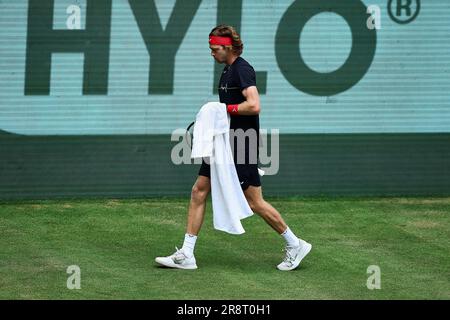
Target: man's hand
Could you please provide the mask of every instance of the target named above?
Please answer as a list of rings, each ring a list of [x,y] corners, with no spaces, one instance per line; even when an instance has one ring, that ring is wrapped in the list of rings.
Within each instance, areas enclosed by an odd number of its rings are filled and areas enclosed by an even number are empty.
[[[250,86],[241,91],[246,100],[238,105],[238,112],[236,112],[240,115],[255,115],[260,113],[260,103],[259,94],[256,86]],[[228,111],[232,114],[236,113]],[[234,108],[229,108],[232,109],[236,109]]]

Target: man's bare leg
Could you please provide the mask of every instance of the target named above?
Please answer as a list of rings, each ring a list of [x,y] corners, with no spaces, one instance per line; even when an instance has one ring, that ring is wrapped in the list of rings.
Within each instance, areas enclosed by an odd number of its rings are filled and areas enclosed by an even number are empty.
[[[155,261],[159,264],[167,267],[183,269],[197,269],[196,261],[194,255],[194,249],[197,236],[203,223],[207,197],[210,191],[210,178],[205,176],[199,175],[192,188],[187,220],[186,232],[184,242],[182,248],[171,255],[166,257],[156,257]]]
[[[263,199],[262,195],[262,191],[261,187],[252,186],[250,185],[244,192],[245,195],[251,209],[255,212],[259,214],[272,228],[280,234],[287,230],[287,226],[280,213],[269,203]]]
[[[182,249],[186,256],[190,257],[194,255],[194,250],[198,234],[199,233],[204,220],[206,201],[208,195],[210,191],[210,178],[206,177],[207,176],[198,175],[197,179],[192,188],[190,202],[188,212],[186,231]]]
[[[210,178],[205,176],[199,175],[197,179],[192,188],[190,202],[188,212],[187,222],[186,233],[197,236],[200,231],[202,224],[203,224],[207,197],[210,191]]]

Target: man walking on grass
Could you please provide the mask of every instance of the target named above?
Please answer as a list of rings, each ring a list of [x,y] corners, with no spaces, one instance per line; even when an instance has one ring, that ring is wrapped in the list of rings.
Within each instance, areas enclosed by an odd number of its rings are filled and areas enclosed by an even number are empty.
[[[217,62],[226,64],[220,79],[219,92],[220,102],[227,105],[227,110],[230,114],[230,130],[255,130],[257,143],[251,143],[237,146],[233,140],[234,161],[240,183],[246,199],[251,209],[263,218],[267,223],[272,228],[286,240],[285,259],[276,267],[280,270],[285,271],[296,269],[302,260],[311,250],[311,244],[297,237],[286,224],[278,211],[263,199],[257,163],[252,163],[248,156],[252,153],[259,156],[259,117],[260,109],[259,96],[256,85],[256,75],[252,66],[240,56],[243,49],[243,44],[239,35],[232,26],[220,25],[212,30],[209,35],[209,46],[213,57]],[[207,197],[211,187],[210,182],[210,165],[203,160],[197,177],[192,189],[187,220],[187,226],[184,242],[181,249],[176,248],[176,253],[166,257],[158,257],[154,260],[159,264],[168,267],[183,269],[198,269],[194,255],[195,244],[203,222]],[[245,153],[245,161],[239,161],[237,156],[239,152]]]

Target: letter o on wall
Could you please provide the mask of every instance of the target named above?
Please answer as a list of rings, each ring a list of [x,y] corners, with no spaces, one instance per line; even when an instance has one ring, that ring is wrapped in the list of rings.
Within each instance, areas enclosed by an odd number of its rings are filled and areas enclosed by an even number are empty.
[[[328,96],[337,94],[351,88],[365,75],[373,60],[376,49],[376,29],[367,29],[366,22],[368,17],[367,8],[360,0],[296,0],[289,7],[281,19],[277,30],[275,42],[275,52],[278,65],[282,73],[289,83],[298,89],[309,94],[319,96]],[[352,33],[352,46],[350,54],[344,64],[337,70],[326,73],[318,73],[307,66],[302,57],[299,50],[300,35],[308,20],[317,14],[328,11],[341,15],[349,25]]]

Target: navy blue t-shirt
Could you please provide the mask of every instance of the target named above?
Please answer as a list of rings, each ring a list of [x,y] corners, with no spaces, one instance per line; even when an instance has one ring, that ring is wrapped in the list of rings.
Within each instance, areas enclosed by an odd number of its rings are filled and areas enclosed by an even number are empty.
[[[242,95],[242,90],[251,86],[256,86],[256,76],[255,71],[251,65],[246,60],[239,56],[235,60],[231,65],[226,65],[224,68],[220,78],[218,90],[219,94],[220,102],[227,104],[238,104],[243,102],[247,99]],[[241,129],[245,131],[248,129],[253,129],[256,131],[257,147],[256,154],[259,159],[259,115],[230,115],[230,129]],[[245,163],[249,163],[249,139],[247,138],[245,149]],[[237,139],[234,140],[234,150],[237,150]],[[234,159],[236,163],[237,153],[234,151]]]

